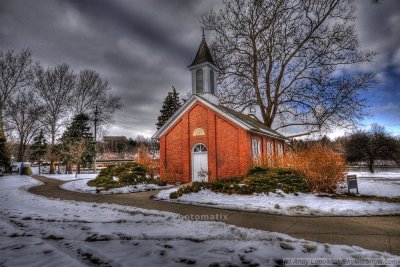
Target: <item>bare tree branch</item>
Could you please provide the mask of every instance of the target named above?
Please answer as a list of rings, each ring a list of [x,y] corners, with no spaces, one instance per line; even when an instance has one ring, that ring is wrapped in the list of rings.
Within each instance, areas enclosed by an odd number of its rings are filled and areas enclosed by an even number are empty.
[[[350,71],[348,66],[372,61],[375,51],[360,51],[354,24],[355,18],[355,6],[353,1],[341,0],[295,0],[291,1],[277,0],[261,1],[233,0],[224,2],[224,8],[217,13],[212,12],[203,16],[203,23],[206,29],[214,31],[215,39],[211,48],[220,71],[218,81],[220,89],[221,103],[240,110],[256,106],[265,125],[279,129],[303,126],[301,130],[311,133],[338,126],[351,127],[364,115],[365,104],[360,93],[374,82],[374,74]]]

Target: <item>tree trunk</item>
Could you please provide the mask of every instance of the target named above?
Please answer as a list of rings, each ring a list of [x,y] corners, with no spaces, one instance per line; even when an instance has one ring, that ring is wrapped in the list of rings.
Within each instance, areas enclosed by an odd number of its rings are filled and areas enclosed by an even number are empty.
[[[21,162],[25,161],[23,159],[24,154],[24,150],[23,137],[20,137],[20,140],[18,148],[17,161]]]
[[[0,139],[5,139],[4,129],[3,120],[3,106],[4,105],[0,104]]]
[[[4,133],[3,114],[3,106],[0,102],[0,161],[3,161],[3,163],[6,168],[6,170],[8,170],[10,163],[10,159],[8,154],[6,150],[6,141],[7,141]]]
[[[55,139],[55,130],[53,126],[52,125],[51,136],[51,150],[50,155],[51,153],[50,165],[50,169],[49,173],[52,174],[56,173],[55,172],[55,159],[54,155]]]
[[[40,157],[38,162],[39,168],[39,172],[38,172],[40,176],[41,172],[41,166]]]
[[[67,162],[68,166],[67,170],[69,174],[72,174],[72,164],[69,162]]]
[[[371,173],[374,173],[374,160],[370,160],[368,163],[368,167]]]
[[[81,168],[80,163],[77,163],[76,172],[76,173],[80,174],[80,170]]]

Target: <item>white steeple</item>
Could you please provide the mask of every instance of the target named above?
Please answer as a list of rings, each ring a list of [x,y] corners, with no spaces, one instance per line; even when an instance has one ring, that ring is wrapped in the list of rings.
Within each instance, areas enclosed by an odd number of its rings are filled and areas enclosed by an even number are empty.
[[[217,90],[216,77],[218,69],[215,64],[205,40],[204,29],[203,30],[202,40],[198,50],[195,58],[192,64],[187,67],[191,71],[192,79],[192,94],[196,94],[202,97],[215,104],[218,104]]]

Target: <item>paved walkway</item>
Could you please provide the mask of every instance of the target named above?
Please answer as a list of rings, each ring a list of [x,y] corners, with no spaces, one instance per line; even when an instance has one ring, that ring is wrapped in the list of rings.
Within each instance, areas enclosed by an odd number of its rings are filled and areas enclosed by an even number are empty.
[[[65,191],[60,189],[59,186],[66,182],[37,176],[35,178],[45,183],[37,187],[29,188],[29,192],[47,197],[89,202],[106,203],[110,203],[163,211],[167,211],[177,213],[183,215],[213,215],[220,214],[227,215],[226,223],[242,227],[258,229],[268,231],[284,233],[297,238],[302,238],[319,242],[338,244],[357,245],[367,249],[389,252],[396,255],[400,255],[400,216],[349,217],[297,217],[273,215],[251,212],[245,212],[206,207],[202,207],[184,204],[152,200],[151,196],[157,192],[153,191],[139,193],[104,195],[89,194]]]

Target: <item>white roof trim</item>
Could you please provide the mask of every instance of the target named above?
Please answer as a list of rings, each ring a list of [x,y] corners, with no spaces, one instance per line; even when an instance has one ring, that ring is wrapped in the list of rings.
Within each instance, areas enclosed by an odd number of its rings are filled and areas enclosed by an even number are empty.
[[[192,95],[192,97],[166,122],[151,138],[158,139],[173,125],[181,118],[181,115],[191,108],[196,101],[200,102],[211,109],[217,113],[230,120],[237,124],[243,128],[254,133],[261,134],[271,137],[284,140],[285,139],[280,136],[262,129],[258,129],[261,131],[257,131],[246,123],[237,119],[229,114],[226,113],[217,108],[213,105],[207,102],[207,101],[196,95]]]

